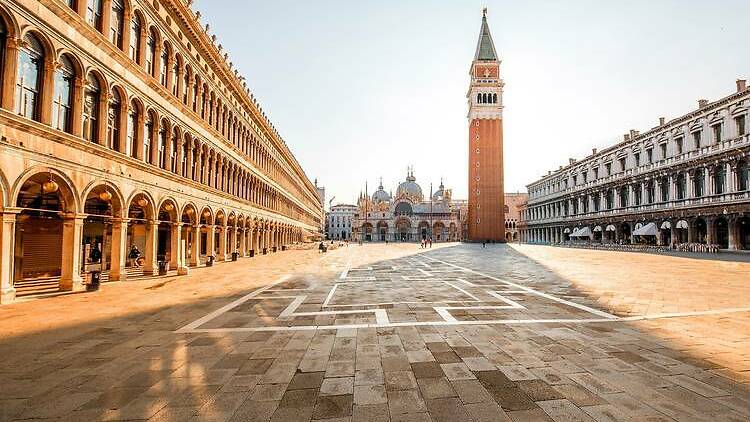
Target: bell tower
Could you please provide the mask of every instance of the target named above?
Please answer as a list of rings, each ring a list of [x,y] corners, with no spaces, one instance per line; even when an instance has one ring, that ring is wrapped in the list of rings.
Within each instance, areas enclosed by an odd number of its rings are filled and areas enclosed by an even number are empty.
[[[483,12],[480,34],[470,72],[471,82],[467,95],[469,111],[468,116],[469,127],[468,208],[468,241],[479,242],[487,240],[503,242],[504,238],[504,186],[502,97],[504,84],[500,76],[500,64],[487,22],[487,8]]]

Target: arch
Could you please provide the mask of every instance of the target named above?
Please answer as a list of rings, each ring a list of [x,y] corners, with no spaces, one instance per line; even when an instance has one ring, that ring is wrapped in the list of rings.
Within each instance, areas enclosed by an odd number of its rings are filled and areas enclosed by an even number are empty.
[[[198,212],[198,207],[191,201],[184,204],[180,211],[181,221],[184,223],[188,223],[196,226],[197,221],[198,221],[196,217]]]
[[[199,217],[199,225],[214,225],[214,212],[210,205],[205,205],[201,210]]]
[[[10,12],[8,10],[5,5],[0,4],[0,20],[4,25],[7,32],[8,38],[18,38],[21,33],[20,27],[14,15]]]
[[[21,193],[24,183],[38,175],[51,175],[53,180],[58,183],[61,194],[65,203],[65,212],[80,213],[82,208],[80,200],[80,196],[72,180],[66,175],[58,170],[43,166],[35,166],[26,170],[17,178],[10,195],[8,203],[9,205],[11,197],[15,202]]]
[[[58,64],[54,72],[52,91],[53,89],[51,126],[55,129],[69,133],[73,133],[73,120],[77,114],[77,97],[79,94],[76,89],[76,85],[80,80],[83,73],[83,66],[76,55],[66,51],[59,54],[57,60]]]
[[[214,223],[215,225],[219,225],[223,226],[226,225],[227,217],[227,216],[226,212],[222,209],[218,209],[215,214]]]
[[[125,204],[125,199],[121,191],[117,185],[110,181],[103,179],[96,179],[87,185],[82,192],[80,201],[84,206],[84,213],[85,211],[85,203],[91,194],[95,192],[99,193],[99,188],[106,187],[107,192],[112,194],[111,204],[113,217],[122,217],[125,210],[124,206]]]
[[[161,200],[157,208],[158,212],[157,218],[162,221],[178,222],[178,217],[182,214],[178,214],[179,208],[177,201],[171,196],[164,196]],[[165,220],[161,217],[166,214],[169,218],[169,220]]]
[[[142,210],[144,215],[143,216],[144,219],[153,220],[155,216],[154,213],[154,209],[156,202],[151,194],[147,191],[138,189],[138,190],[133,191],[126,202],[126,208],[129,214],[134,206]],[[137,203],[134,201],[138,201],[141,199],[145,199],[147,203]],[[127,218],[134,218],[129,215]]]
[[[10,204],[9,201],[10,200],[8,196],[10,192],[10,186],[6,177],[0,168],[0,210],[4,209],[4,208]]]

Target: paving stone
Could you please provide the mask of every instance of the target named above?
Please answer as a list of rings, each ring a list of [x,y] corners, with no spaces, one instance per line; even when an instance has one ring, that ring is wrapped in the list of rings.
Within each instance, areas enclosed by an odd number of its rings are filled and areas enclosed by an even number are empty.
[[[492,397],[478,380],[457,380],[451,382],[453,389],[458,395],[464,404],[467,404],[483,402],[489,402],[494,400]]]
[[[390,422],[390,413],[387,404],[383,403],[384,404],[366,405],[357,405],[356,403],[353,407],[353,411],[352,422]]]
[[[436,378],[444,376],[443,369],[442,371],[441,365],[436,362],[419,362],[411,364],[411,369],[416,379],[423,378]]]
[[[446,378],[421,378],[418,380],[419,388],[423,398],[427,400],[441,398],[456,397],[457,395]]]
[[[354,403],[358,405],[368,405],[385,403],[387,402],[386,391],[384,385],[354,385]]]
[[[321,396],[336,395],[340,395],[353,394],[354,388],[354,377],[345,377],[343,378],[324,378],[319,393]]]
[[[287,388],[288,390],[309,389],[319,389],[323,381],[324,372],[308,372],[310,373],[297,372],[293,377]]]
[[[510,422],[511,420],[509,416],[501,409],[499,405],[494,402],[481,402],[465,404],[464,408],[474,422]]]
[[[439,398],[437,399],[428,399],[426,402],[430,415],[431,419],[436,422],[472,422],[472,419],[467,412],[460,400],[456,398]]]
[[[319,396],[316,403],[313,414],[313,419],[330,419],[352,416],[353,396],[354,395],[348,394],[347,395],[325,396]]]
[[[395,418],[396,415],[403,414],[410,414],[424,412],[427,410],[426,405],[416,390],[405,390],[403,391],[389,391],[387,395],[387,403],[392,417]]]

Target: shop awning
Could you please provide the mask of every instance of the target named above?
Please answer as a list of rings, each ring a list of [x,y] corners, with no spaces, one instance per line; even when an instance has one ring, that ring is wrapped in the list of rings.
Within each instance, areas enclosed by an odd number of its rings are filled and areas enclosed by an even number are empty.
[[[614,232],[616,231],[616,227],[613,225],[608,225],[605,230],[605,231],[610,232]]]
[[[591,229],[588,227],[585,227],[578,229],[571,234],[570,237],[590,237],[592,234]]]
[[[657,232],[657,227],[655,223],[649,223],[635,230],[632,234],[638,236],[656,236]]]
[[[671,222],[667,221],[664,221],[661,226],[661,229],[666,229],[664,230],[671,229]]]
[[[687,221],[683,220],[679,220],[676,226],[677,229],[688,229],[688,225]]]
[[[564,233],[568,234],[572,232],[571,231],[570,228],[565,228]]]
[[[602,232],[602,227],[600,226],[595,226],[593,230],[595,232]]]

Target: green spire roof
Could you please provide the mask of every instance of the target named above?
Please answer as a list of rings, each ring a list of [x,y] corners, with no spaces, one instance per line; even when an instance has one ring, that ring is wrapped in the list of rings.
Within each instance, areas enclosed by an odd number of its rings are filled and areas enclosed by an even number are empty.
[[[483,11],[482,23],[474,60],[485,61],[497,61],[498,59],[493,40],[492,39],[486,17],[487,10],[486,7]]]

